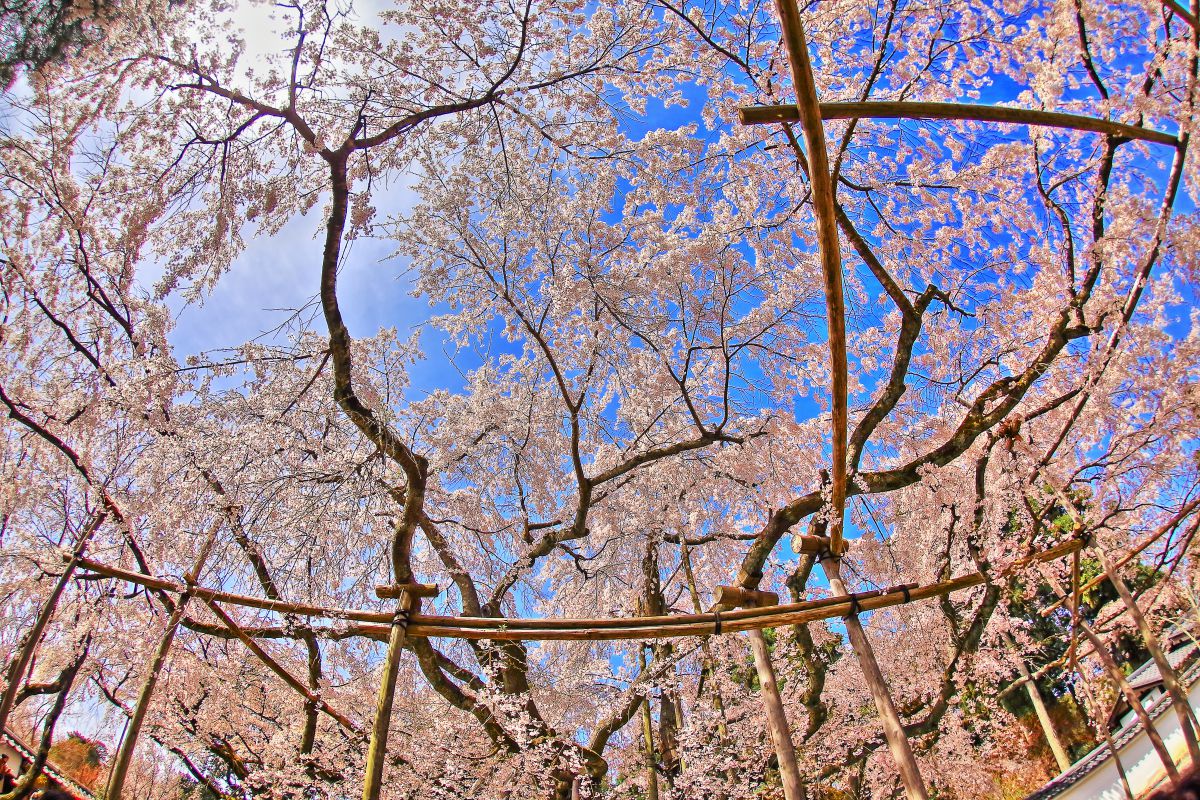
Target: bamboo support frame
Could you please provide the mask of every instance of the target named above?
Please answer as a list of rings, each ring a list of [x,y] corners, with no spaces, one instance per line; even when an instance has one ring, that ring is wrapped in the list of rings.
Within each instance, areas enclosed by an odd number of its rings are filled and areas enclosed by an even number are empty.
[[[1173,146],[1180,144],[1176,136],[1156,130],[1077,114],[974,104],[903,101],[863,101],[865,102],[820,103],[819,113],[822,120],[859,119],[930,119],[972,121],[1078,130]],[[738,110],[742,124],[753,125],[801,121],[801,113],[796,105],[746,106]]]
[[[844,119],[925,119],[968,120],[1077,130],[1179,147],[1180,139],[1166,132],[1075,114],[952,103],[894,102],[820,103],[796,0],[777,0],[798,104],[741,108],[743,124],[802,123],[827,303],[832,380],[832,448],[830,537],[795,536],[797,552],[819,555],[837,597],[783,605],[770,593],[727,589],[717,597],[718,604],[749,605],[742,611],[609,619],[501,619],[419,615],[420,597],[437,595],[437,589],[416,584],[376,588],[379,598],[398,600],[395,614],[294,603],[244,596],[195,585],[217,536],[215,526],[183,584],[107,566],[83,557],[85,537],[72,554],[32,632],[28,653],[24,647],[0,702],[0,731],[12,708],[17,687],[59,597],[79,566],[99,575],[177,594],[178,598],[164,630],[116,758],[106,797],[120,800],[125,774],[158,679],[190,598],[199,597],[230,632],[282,680],[349,731],[363,737],[364,732],[276,661],[218,605],[224,603],[273,612],[361,622],[364,634],[388,630],[388,651],[368,753],[363,800],[378,800],[400,656],[408,637],[448,637],[472,640],[635,640],[748,631],[788,800],[804,796],[763,629],[843,616],[910,799],[928,796],[858,614],[979,586],[989,579],[981,572],[924,586],[910,584],[872,592],[849,593],[841,579],[837,564],[845,546],[843,531],[847,486],[847,365],[842,270],[835,197],[822,121]],[[1079,594],[1110,576],[1119,590],[1123,584],[1115,570],[1149,546],[1150,540],[1081,588],[1078,577],[1079,542],[1070,542],[1032,556],[1023,563],[1043,563],[1074,553],[1072,616],[1078,624]],[[1025,664],[1020,669],[1062,769],[1065,761]],[[655,776],[649,699],[642,702],[650,771]],[[1127,600],[1157,661],[1166,663],[1132,601]],[[1197,19],[1172,0],[1162,0],[1163,5],[1196,29]],[[1101,643],[1083,626],[1098,652]],[[1068,657],[1077,661],[1074,637]],[[1192,739],[1193,762],[1200,759]]]
[[[763,608],[645,617],[584,619],[566,618],[518,618],[508,619],[413,615],[406,633],[413,637],[436,637],[475,640],[628,640],[710,635],[799,624],[848,615],[852,608],[865,612],[926,599],[984,584],[988,575],[978,572],[927,585],[904,584],[884,589]],[[333,609],[296,603],[267,601],[195,586],[191,593],[203,599],[312,617],[387,622],[392,615],[353,609]],[[170,581],[88,561],[85,566],[95,574],[171,592],[184,592],[184,588]],[[1082,546],[1081,540],[1073,539],[1017,561],[1010,569],[1016,570],[1036,563],[1050,562],[1070,554]],[[364,625],[360,630],[361,635],[385,636],[389,627]]]
[[[376,596],[382,599],[401,599],[406,596],[413,598],[427,598],[436,597],[441,591],[436,585],[415,583],[401,584],[386,586],[376,586],[375,591]]]
[[[1132,560],[1168,532],[1176,523],[1191,513],[1200,502],[1200,498],[1176,514],[1174,519],[1163,526],[1130,552],[1116,561],[1113,566],[1119,569]],[[1038,679],[1053,669],[1069,666],[1065,655],[1040,667],[1031,674],[1034,679]],[[1099,585],[1109,578],[1106,572],[1101,572],[1098,576],[1082,585],[1080,592],[1085,592]],[[1046,617],[1065,604],[1065,599],[1060,597],[1040,612],[1041,616]],[[997,697],[1002,698],[1022,686],[1021,681],[1014,681],[1002,690]],[[1078,654],[1079,658],[1087,657],[1093,652],[1089,650]],[[1193,533],[1200,528],[1200,523],[1193,527]],[[1113,617],[1099,625],[1111,622]]]
[[[1180,777],[1178,769],[1140,699],[1138,693],[1130,686],[1124,674],[1093,629],[1073,612],[1072,608],[1073,616],[1072,628],[1081,631],[1092,646],[1094,654],[1142,724],[1148,739],[1162,764],[1173,787],[1179,785]],[[1043,570],[1043,577],[1054,592],[1065,598],[1069,598],[1069,587],[1066,592],[1048,570]],[[1078,659],[1076,656],[1072,663],[1078,672]]]
[[[1116,565],[1112,563],[1102,547],[1094,546],[1095,550],[1104,572],[1114,587],[1137,628],[1159,671],[1167,694],[1178,719],[1191,763],[1200,763],[1200,744],[1197,740],[1197,721],[1186,694],[1179,681],[1178,676],[1158,642],[1158,638],[1142,613]],[[1073,553],[1070,608],[1072,616],[1072,634],[1067,658],[1076,664],[1076,632],[1080,627],[1081,582],[1080,577],[1080,550]],[[1076,535],[1082,540],[1088,540],[1084,516],[1066,490],[1038,465],[1037,470],[1069,513],[1074,523]],[[1108,653],[1097,653],[1103,662],[1107,660]],[[1099,643],[1093,639],[1093,648],[1099,650]]]
[[[1143,705],[1136,691],[1130,686],[1123,673],[1099,640],[1086,624],[1081,621],[1080,626],[1087,637],[1091,640],[1097,656],[1125,699],[1138,717],[1173,786],[1178,786],[1180,779],[1178,768]]]
[[[1200,497],[1192,502],[1187,504],[1166,523],[1126,554],[1111,564],[1114,569],[1121,569],[1148,548],[1170,532],[1200,505]],[[1108,579],[1109,571],[1106,567],[1101,573],[1085,583],[1080,588],[1080,593],[1086,592],[1098,586]],[[1040,612],[1041,617],[1047,617],[1064,604],[1064,599],[1057,599]]]
[[[794,745],[779,691],[777,679],[770,658],[770,652],[764,636],[761,630],[753,630],[748,632],[769,729],[778,763],[780,776],[785,800],[803,800],[806,796],[800,776]]]

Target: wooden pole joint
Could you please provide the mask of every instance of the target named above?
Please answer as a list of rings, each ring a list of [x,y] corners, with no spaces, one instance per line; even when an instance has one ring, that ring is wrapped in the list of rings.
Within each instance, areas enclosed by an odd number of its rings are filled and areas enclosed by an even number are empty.
[[[805,534],[792,534],[792,550],[799,554],[810,554],[822,557],[830,554],[841,555],[832,553],[832,543],[828,537]]]
[[[738,587],[722,586],[717,588],[715,596],[715,605],[729,607],[745,607],[750,608],[779,605],[778,593],[745,589]]]
[[[375,587],[375,595],[381,599],[399,599],[405,595],[411,598],[429,598],[436,597],[440,592],[439,587],[434,584],[424,584],[414,582],[391,585],[379,585]]]

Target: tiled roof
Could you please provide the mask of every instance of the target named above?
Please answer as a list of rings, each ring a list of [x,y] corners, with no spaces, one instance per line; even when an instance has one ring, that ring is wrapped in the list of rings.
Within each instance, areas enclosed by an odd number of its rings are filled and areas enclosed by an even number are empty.
[[[95,800],[94,795],[87,789],[47,761],[43,769],[44,774],[50,779],[74,795],[80,800]],[[31,762],[35,760],[36,752],[9,731],[4,731],[0,733],[0,738],[25,758]]]
[[[1107,742],[1101,744],[1078,761],[1068,770],[1049,782],[1024,800],[1049,800],[1059,795],[1091,773],[1111,757]],[[1140,720],[1136,720],[1113,735],[1113,743],[1118,752],[1144,730]],[[1164,693],[1145,708],[1152,721],[1156,720],[1170,708],[1170,697]],[[1191,645],[1170,653],[1167,658],[1174,667],[1196,651],[1196,645]],[[1200,660],[1186,670],[1179,678],[1185,686],[1190,686],[1200,678]],[[1146,666],[1154,666],[1154,674],[1158,674],[1157,666],[1150,662],[1129,675],[1130,682],[1140,673],[1144,674],[1138,679],[1144,681]],[[1177,652],[1181,657],[1175,659]]]
[[[1127,680],[1134,689],[1142,689],[1157,685],[1162,682],[1162,676],[1157,664],[1152,659],[1144,664],[1128,676]],[[1193,645],[1182,647],[1167,653],[1167,659],[1173,669],[1177,670],[1196,653],[1196,645]]]

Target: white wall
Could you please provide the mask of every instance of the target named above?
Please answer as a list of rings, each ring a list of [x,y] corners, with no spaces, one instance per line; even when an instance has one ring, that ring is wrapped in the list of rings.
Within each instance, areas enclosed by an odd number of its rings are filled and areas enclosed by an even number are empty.
[[[1166,779],[1166,772],[1145,731],[1141,732],[1119,750],[1120,759],[1135,798],[1147,795]],[[1125,800],[1114,759],[1109,758],[1098,768],[1057,796],[1056,800]],[[1176,764],[1187,762],[1187,750],[1178,719],[1174,711],[1169,708],[1153,722]],[[1193,708],[1200,710],[1200,681],[1192,685],[1189,692],[1189,701]],[[1164,696],[1161,702],[1170,702]]]

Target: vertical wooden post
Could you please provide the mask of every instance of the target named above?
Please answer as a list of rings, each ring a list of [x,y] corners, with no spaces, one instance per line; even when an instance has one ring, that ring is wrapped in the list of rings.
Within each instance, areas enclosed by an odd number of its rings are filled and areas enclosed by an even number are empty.
[[[107,512],[100,512],[90,521],[82,532],[71,555],[67,556],[63,571],[40,610],[32,627],[23,638],[14,659],[10,663],[5,672],[6,686],[0,698],[0,731],[7,731],[7,720],[14,706],[20,685],[24,679],[47,626],[55,611],[63,593],[71,578],[93,535],[107,517]]]
[[[401,657],[407,636],[407,630],[411,617],[419,611],[420,597],[436,596],[438,587],[418,584],[404,584],[397,587],[378,587],[375,592],[382,597],[397,597],[397,606],[391,625],[384,669],[377,696],[377,705],[368,748],[362,796],[364,800],[378,800],[381,792],[392,710]]]
[[[830,171],[819,101],[804,29],[796,0],[776,0],[784,46],[787,53],[806,149],[808,171],[825,292],[831,374],[831,504],[833,511],[829,526],[832,553],[839,556],[843,551],[843,521],[847,490],[847,472],[848,379],[842,265],[836,211],[836,188]]]
[[[1158,638],[1138,606],[1135,598],[1121,575],[1117,566],[1113,564],[1102,548],[1097,546],[1095,550],[1104,569],[1134,621],[1161,675],[1164,686],[1180,724],[1192,764],[1200,764],[1200,744],[1197,740],[1197,729],[1196,718],[1186,694],[1178,679],[1178,675],[1161,647]]]
[[[1023,659],[1018,657],[1018,669],[1030,700],[1033,705],[1045,738],[1052,752],[1060,772],[1064,772],[1070,768],[1071,762],[1058,736],[1039,690]],[[1005,637],[1009,645],[1014,651],[1018,650],[1015,639],[1009,634],[1005,633]]]
[[[774,749],[776,754],[785,800],[802,800],[805,796],[804,785],[800,775],[794,746],[770,656],[769,648],[761,629],[747,631],[760,684],[760,692]],[[745,590],[733,587],[718,587],[715,599],[718,606],[739,606],[754,607],[778,604],[778,596],[769,592]]]
[[[1076,629],[1084,634],[1105,671],[1114,682],[1144,727],[1146,735],[1162,764],[1173,787],[1180,786],[1179,772],[1157,729],[1145,709],[1138,694],[1127,681],[1124,673],[1109,652],[1104,643],[1090,626],[1080,618],[1077,598],[1064,589],[1052,573],[1044,567],[1040,567],[1040,572],[1048,585],[1067,604],[1072,614],[1072,634]],[[1072,654],[1074,664],[1078,664],[1077,654]],[[1081,678],[1086,679],[1080,672]]]
[[[794,746],[782,702],[775,673],[771,662],[769,649],[761,630],[752,630],[748,632],[772,741],[776,753],[785,800],[804,800],[804,787],[800,777]]]
[[[653,736],[653,723],[650,697],[648,693],[643,697],[641,708],[641,720],[644,743],[644,750],[645,766],[647,777],[647,800],[658,800],[659,796],[657,761]],[[647,666],[645,655],[645,647],[640,641],[638,645],[638,656],[640,668],[644,672]]]
[[[130,716],[113,763],[105,794],[106,800],[121,800],[127,774],[161,671],[165,664],[194,587],[215,543],[220,525],[219,521],[212,526],[191,568],[185,576],[186,589],[178,598],[155,650],[135,706]]]
[[[909,800],[927,800],[928,793],[915,758],[872,648],[857,614],[852,614],[844,619],[851,644],[861,667],[883,725],[885,736]],[[837,556],[827,555],[820,562],[835,595],[849,596],[848,591],[840,575],[840,560]]]

